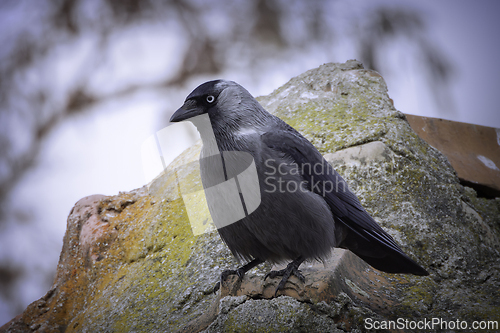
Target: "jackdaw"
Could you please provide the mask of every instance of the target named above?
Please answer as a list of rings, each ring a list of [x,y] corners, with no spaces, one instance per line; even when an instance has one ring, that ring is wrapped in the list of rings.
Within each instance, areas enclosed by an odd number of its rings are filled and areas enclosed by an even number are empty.
[[[330,254],[333,247],[348,249],[376,269],[391,273],[407,273],[424,276],[430,273],[406,255],[392,237],[385,232],[366,211],[341,177],[323,157],[315,147],[296,130],[277,117],[266,111],[248,91],[234,81],[214,80],[202,84],[188,95],[183,105],[171,117],[170,122],[190,120],[197,116],[208,115],[213,134],[208,135],[206,130],[200,130],[203,143],[202,156],[206,156],[207,142],[215,136],[216,148],[221,152],[240,152],[249,153],[255,162],[260,190],[260,204],[255,210],[238,221],[217,229],[220,236],[236,258],[247,263],[238,269],[223,271],[215,289],[231,274],[237,274],[241,280],[247,271],[266,261],[273,263],[290,262],[285,269],[268,273],[265,277],[283,276],[275,293],[282,289],[292,274],[304,281],[298,267],[306,260],[323,260]],[[211,163],[200,163],[202,181],[205,189],[213,185]]]

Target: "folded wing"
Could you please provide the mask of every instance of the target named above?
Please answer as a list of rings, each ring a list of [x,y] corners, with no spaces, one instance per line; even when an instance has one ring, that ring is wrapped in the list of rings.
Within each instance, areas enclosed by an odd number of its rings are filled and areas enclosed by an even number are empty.
[[[392,237],[386,233],[364,209],[356,196],[349,190],[345,181],[322,156],[312,144],[292,128],[285,125],[281,130],[269,132],[262,135],[263,142],[270,148],[288,156],[297,164],[303,178],[309,185],[309,190],[323,197],[331,209],[336,223],[336,228],[342,232],[342,240],[338,246],[350,250],[373,267],[389,273],[409,273],[417,275],[428,275],[427,271],[406,255]]]

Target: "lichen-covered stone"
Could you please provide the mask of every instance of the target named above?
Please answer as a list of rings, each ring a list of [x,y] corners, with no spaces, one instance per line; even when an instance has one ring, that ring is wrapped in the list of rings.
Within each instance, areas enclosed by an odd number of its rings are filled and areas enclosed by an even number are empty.
[[[226,296],[220,300],[220,313],[216,319],[203,333],[223,333],[264,332],[324,332],[339,333],[347,331],[355,332],[362,330],[364,318],[370,317],[376,320],[383,320],[380,316],[364,308],[355,306],[349,296],[342,292],[337,295],[334,302],[329,303],[323,302],[313,304],[302,302],[288,296],[284,296],[268,300],[260,299],[253,299],[243,296],[236,297],[232,296]]]
[[[222,310],[217,318],[204,332],[208,333],[231,332],[237,333],[250,332],[343,332],[337,328],[335,322],[325,314],[321,314],[315,311],[306,303],[302,303],[291,297],[285,296],[269,300],[249,299],[245,301],[233,302],[235,297],[227,296],[220,301]],[[225,308],[227,302],[232,302],[230,310]]]
[[[175,176],[189,180],[194,174],[192,168],[177,168],[197,159],[201,145],[195,146],[183,154],[161,175],[147,187],[114,196],[92,196],[79,201],[70,214],[57,274],[53,287],[44,297],[30,305],[22,315],[2,328],[9,332],[173,332],[227,332],[262,331],[307,332],[364,331],[363,320],[367,318],[392,319],[400,317],[412,320],[437,317],[447,320],[500,320],[500,201],[478,198],[473,190],[461,186],[446,158],[415,135],[402,114],[394,108],[383,79],[375,72],[365,69],[356,60],[342,64],[326,64],[296,77],[270,95],[259,99],[263,106],[289,123],[311,140],[346,180],[368,211],[401,245],[404,250],[431,272],[429,278],[386,274],[371,269],[353,255],[345,255],[334,272],[305,265],[306,284],[291,282],[281,296],[275,298],[265,290],[271,290],[273,281],[262,279],[271,266],[265,265],[250,271],[240,284],[232,280],[216,296],[212,292],[221,270],[239,266],[215,232],[193,236]],[[324,293],[313,293],[314,286],[321,286]]]

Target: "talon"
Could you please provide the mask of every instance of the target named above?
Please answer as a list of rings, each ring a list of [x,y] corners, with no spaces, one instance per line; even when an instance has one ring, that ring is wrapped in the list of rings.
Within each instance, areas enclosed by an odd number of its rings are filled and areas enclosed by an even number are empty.
[[[238,268],[240,269],[236,270],[236,274],[237,274],[240,280],[243,279],[244,275],[245,275],[246,271],[245,272],[242,268]]]
[[[294,275],[303,283],[305,283],[305,277],[302,275],[300,270],[296,270],[293,274]]]
[[[219,290],[221,285],[220,281],[219,281],[215,284],[213,292],[214,294]]]

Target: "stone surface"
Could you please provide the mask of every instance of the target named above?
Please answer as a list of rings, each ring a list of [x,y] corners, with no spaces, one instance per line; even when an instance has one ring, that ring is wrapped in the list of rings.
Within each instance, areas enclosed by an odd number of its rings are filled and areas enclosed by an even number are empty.
[[[200,332],[284,331],[289,332],[364,331],[363,319],[395,319],[399,317],[411,320],[437,317],[446,320],[500,320],[500,257],[499,252],[500,218],[500,201],[478,198],[474,190],[462,186],[448,160],[414,133],[402,113],[394,109],[384,81],[376,72],[365,70],[356,60],[342,64],[327,64],[296,77],[268,96],[259,99],[263,106],[289,123],[310,139],[343,176],[369,212],[401,245],[404,250],[431,272],[429,278],[381,273],[369,267],[349,252],[335,252],[324,265],[308,263],[302,267],[307,281],[303,284],[293,278],[277,299],[271,294],[278,281],[262,278],[272,268],[266,264],[247,273],[243,281],[230,279],[215,296],[212,292],[221,270],[239,266],[215,232],[193,236],[183,203],[178,192],[175,168],[197,159],[200,146],[194,146],[184,153],[147,187],[114,196],[92,196],[79,201],[70,214],[57,274],[53,287],[45,296],[30,305],[23,314],[0,329],[4,332]],[[195,171],[191,168],[178,169],[177,176],[188,181]]]
[[[413,130],[430,145],[436,148],[446,156],[462,181],[464,183],[474,187],[480,191],[482,195],[490,197],[500,197],[500,129],[489,127],[446,120],[442,119],[407,115],[407,118]]]

